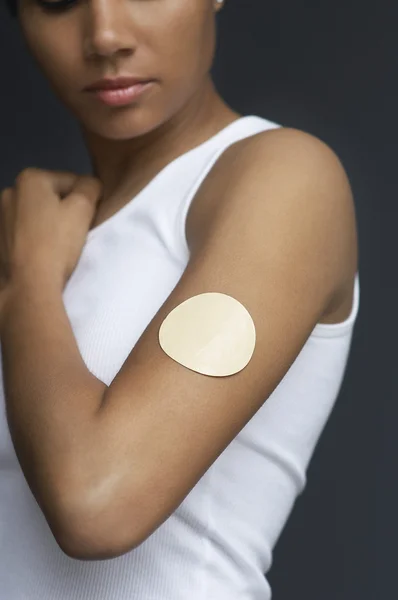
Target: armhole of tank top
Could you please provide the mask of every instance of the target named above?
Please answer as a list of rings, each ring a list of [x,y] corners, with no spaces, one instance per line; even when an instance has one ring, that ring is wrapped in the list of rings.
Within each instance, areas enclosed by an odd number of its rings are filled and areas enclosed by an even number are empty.
[[[359,312],[360,300],[360,286],[359,271],[357,271],[355,277],[353,295],[353,301],[351,311],[348,317],[343,321],[336,323],[317,323],[311,334],[311,337],[321,337],[326,338],[344,336],[350,334],[353,329]]]
[[[186,235],[186,222],[188,213],[195,196],[201,185],[221,155],[233,144],[243,139],[246,139],[260,132],[284,127],[279,124],[254,115],[250,115],[245,119],[252,119],[256,126],[253,130],[248,132],[247,135],[239,136],[229,140],[213,153],[203,169],[202,169],[179,205],[175,217],[176,219],[175,228],[177,239],[177,251],[182,253],[184,261],[188,261],[190,255],[188,243]]]
[[[194,199],[200,187],[220,156],[227,147],[223,147],[217,149],[210,159],[206,164],[205,168],[201,171],[190,188],[188,193],[184,196],[183,200],[180,204],[176,213],[177,246],[178,250],[182,249],[183,256],[183,260],[189,261],[190,253],[186,233],[186,222],[188,213]]]
[[[182,252],[182,259],[184,263],[188,262],[190,255],[186,233],[186,221],[190,206],[200,186],[221,155],[230,145],[244,138],[238,138],[232,140],[227,144],[216,150],[199,174],[180,204],[176,213],[177,249],[179,258]],[[317,323],[311,333],[310,337],[326,338],[344,336],[349,334],[353,328],[359,311],[360,297],[359,271],[357,271],[354,282],[353,299],[352,308],[349,316],[342,322],[329,324],[325,323]],[[269,121],[270,126],[260,130],[253,131],[253,135],[261,131],[282,127],[283,126]],[[244,137],[249,137],[250,135]]]

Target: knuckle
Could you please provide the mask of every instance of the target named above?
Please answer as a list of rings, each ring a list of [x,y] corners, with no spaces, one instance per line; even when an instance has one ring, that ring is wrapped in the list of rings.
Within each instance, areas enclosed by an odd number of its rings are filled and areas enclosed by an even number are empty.
[[[20,183],[33,178],[33,177],[37,177],[38,174],[42,172],[41,170],[34,167],[26,167],[18,174],[15,180],[16,185],[17,184],[21,184]]]
[[[89,196],[82,190],[76,190],[73,195],[75,199],[75,200],[83,202],[89,202]]]
[[[90,175],[83,175],[82,178],[88,184],[92,186],[96,189],[102,187],[102,183],[101,182],[97,177]]]
[[[6,201],[10,198],[12,193],[12,188],[10,187],[8,187],[1,190],[0,195],[0,199],[5,202]]]
[[[97,196],[102,190],[102,182],[97,178],[90,175],[81,175],[79,179],[78,183],[76,187],[76,193],[83,193],[90,197],[93,196]]]
[[[12,205],[13,199],[13,189],[11,188],[6,188],[0,192],[0,202],[1,210],[2,212],[6,210]]]

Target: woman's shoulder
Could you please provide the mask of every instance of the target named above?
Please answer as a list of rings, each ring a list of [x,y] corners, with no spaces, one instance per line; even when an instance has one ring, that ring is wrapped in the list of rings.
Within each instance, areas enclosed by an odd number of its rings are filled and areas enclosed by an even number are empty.
[[[268,157],[287,167],[289,159],[294,159],[290,169],[294,170],[297,160],[306,161],[316,170],[321,169],[333,170],[336,177],[342,176],[348,182],[346,171],[338,155],[327,142],[313,134],[293,127],[278,126],[266,129],[237,141],[225,151],[223,157],[227,161],[236,157],[240,154],[242,159],[248,150],[252,155],[258,154],[259,158]]]
[[[264,218],[277,213],[284,214],[290,212],[297,227],[291,234],[297,233],[302,236],[323,218],[328,231],[328,238],[334,246],[333,256],[336,263],[330,270],[330,277],[334,279],[334,291],[329,308],[324,315],[321,322],[332,323],[341,321],[349,314],[358,264],[358,243],[354,199],[348,175],[338,155],[326,142],[311,134],[295,128],[279,127],[257,133],[233,143],[220,156],[200,187],[188,213],[186,227],[188,244],[193,247],[198,244],[211,226],[215,211],[223,210],[227,219],[229,190],[234,189],[234,199],[238,198],[237,189],[241,190],[241,211],[249,210],[248,197],[256,195],[264,207]]]
[[[288,204],[293,210],[299,202],[307,209],[306,218],[311,219],[312,210],[335,210],[341,227],[345,222],[349,228],[356,224],[352,220],[354,205],[354,200],[348,176],[342,163],[331,147],[319,138],[302,130],[284,127],[280,127],[259,132],[231,143],[220,155],[204,179],[191,204],[187,219],[187,239],[193,243],[210,225],[214,213],[225,201],[228,205],[228,196],[231,188],[239,187],[242,191],[242,205],[245,206],[245,195],[255,188],[264,191],[259,196],[262,203],[269,209],[275,211],[285,211]],[[310,207],[310,197],[314,196],[315,200]]]

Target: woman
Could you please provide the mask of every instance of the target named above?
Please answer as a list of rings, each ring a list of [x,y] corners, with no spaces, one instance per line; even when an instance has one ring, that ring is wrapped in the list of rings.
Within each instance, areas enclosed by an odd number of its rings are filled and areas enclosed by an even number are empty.
[[[59,0],[22,0],[11,8],[18,19],[28,47],[58,96],[78,119],[92,161],[93,173],[87,176],[27,168],[1,193],[2,263],[1,314],[2,397],[7,415],[0,423],[0,524],[2,598],[68,600],[235,600],[271,598],[265,574],[270,567],[273,547],[306,480],[306,468],[341,387],[359,304],[358,254],[354,204],[346,172],[332,150],[318,138],[254,115],[243,116],[231,109],[217,92],[209,74],[215,47],[215,16],[224,4],[213,0]]]

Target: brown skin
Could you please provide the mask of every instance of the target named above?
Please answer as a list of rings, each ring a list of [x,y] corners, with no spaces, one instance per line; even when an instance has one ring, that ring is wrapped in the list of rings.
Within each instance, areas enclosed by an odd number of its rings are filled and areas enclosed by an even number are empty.
[[[94,216],[97,224],[114,212],[174,157],[202,142],[238,117],[218,96],[208,76],[214,48],[214,6],[210,0],[86,0],[57,16],[44,13],[32,0],[21,0],[21,23],[27,43],[56,92],[81,122],[97,178],[30,170],[21,173],[13,187],[0,194],[1,226],[0,270],[10,267],[7,301],[1,310],[0,329],[7,415],[14,446],[24,474],[62,550],[75,558],[103,559],[118,556],[139,545],[166,519],[273,391],[304,344],[316,322],[338,322],[346,317],[351,307],[354,274],[358,266],[354,207],[348,179],[336,156],[325,144],[308,134],[287,128],[261,133],[231,146],[219,159],[196,196],[186,223],[192,257],[178,284],[148,326],[109,388],[91,373],[84,362],[63,304],[62,289],[75,266]],[[158,328],[170,310],[189,297],[214,288],[242,300],[256,323],[256,351],[248,366],[232,378],[202,377],[166,358],[158,343]],[[151,92],[129,108],[111,109],[98,103],[81,89],[101,77],[124,73],[142,74],[159,80]],[[115,67],[109,71],[108,58]]]
[[[143,187],[161,168],[177,156],[202,142],[240,116],[227,105],[216,90],[209,73],[213,60],[215,45],[215,14],[223,6],[214,0],[176,0],[140,2],[136,1],[94,0],[74,4],[71,9],[56,14],[44,11],[34,0],[20,0],[20,23],[28,48],[58,97],[79,121],[92,162],[94,174],[103,183],[103,191],[93,225],[97,225],[117,210]],[[152,88],[128,107],[108,107],[83,88],[103,77],[116,77],[121,75],[135,75],[156,80]]]
[[[214,0],[169,0],[165,2],[141,2],[104,0],[76,3],[71,10],[54,14],[47,12],[33,0],[20,0],[19,20],[27,46],[58,97],[77,118],[93,165],[93,174],[102,184],[100,195],[96,200],[89,228],[97,226],[112,215],[134,196],[171,160],[209,138],[241,115],[230,108],[217,92],[209,72],[213,61],[216,41],[215,15],[225,5]],[[86,86],[104,77],[115,77],[120,75],[134,75],[156,79],[151,89],[129,107],[109,107],[84,90]],[[352,287],[349,281],[323,319],[327,323],[339,322],[349,314],[352,302]],[[204,210],[212,212],[204,196],[199,194],[187,218],[187,233],[193,236]],[[223,176],[218,176],[216,185],[223,185]]]

